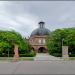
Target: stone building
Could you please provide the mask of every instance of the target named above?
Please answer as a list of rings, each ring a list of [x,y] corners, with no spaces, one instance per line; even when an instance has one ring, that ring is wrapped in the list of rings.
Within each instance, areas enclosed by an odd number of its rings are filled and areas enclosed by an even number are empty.
[[[48,51],[46,44],[46,38],[48,34],[49,36],[50,31],[46,28],[45,27],[45,22],[39,22],[39,28],[35,29],[31,34],[29,38],[29,42],[33,49],[36,53],[47,53]]]

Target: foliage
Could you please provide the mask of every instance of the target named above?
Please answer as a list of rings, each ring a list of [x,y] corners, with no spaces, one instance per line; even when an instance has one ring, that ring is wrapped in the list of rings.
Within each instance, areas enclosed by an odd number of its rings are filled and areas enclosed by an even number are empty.
[[[56,29],[55,31],[51,32],[51,33],[47,38],[47,44],[49,51],[50,54],[53,55],[55,54],[53,53],[57,53],[58,55],[62,53],[62,45],[66,45],[69,46],[69,53],[74,54],[75,54],[75,28],[66,28],[62,29]]]
[[[24,55],[26,51],[27,53],[27,50],[31,50],[31,47],[28,42],[27,39],[22,38],[22,37],[18,32],[12,31],[2,31],[1,29],[0,34],[0,55],[2,55],[2,54],[6,56],[7,56],[8,52],[8,49],[11,56],[14,52],[13,53],[14,44],[17,44],[19,47],[19,51],[23,53],[24,51]]]
[[[20,54],[20,57],[33,57],[37,54],[33,51],[28,53],[22,54]]]

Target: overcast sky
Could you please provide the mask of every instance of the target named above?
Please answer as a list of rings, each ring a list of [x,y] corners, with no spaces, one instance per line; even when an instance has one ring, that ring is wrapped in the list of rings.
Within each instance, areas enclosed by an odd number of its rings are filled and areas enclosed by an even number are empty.
[[[38,22],[40,21],[44,21],[46,23],[45,27],[46,27],[52,31],[59,28],[66,28],[75,27],[75,1],[0,1],[0,29],[5,30],[14,30],[21,33],[22,35],[22,36],[26,37],[30,36],[31,32],[38,27]]]

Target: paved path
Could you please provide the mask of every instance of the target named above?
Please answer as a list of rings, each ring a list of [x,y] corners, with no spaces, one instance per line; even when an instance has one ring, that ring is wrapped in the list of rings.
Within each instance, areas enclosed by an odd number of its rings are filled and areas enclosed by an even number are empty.
[[[0,62],[0,74],[46,74],[44,75],[49,74],[75,74],[75,61],[56,61],[52,60],[54,61],[27,61],[13,62]]]
[[[39,61],[40,60],[41,62],[41,60],[45,61],[56,60],[64,60],[57,57],[52,56],[47,53],[38,53],[34,59],[34,60]]]

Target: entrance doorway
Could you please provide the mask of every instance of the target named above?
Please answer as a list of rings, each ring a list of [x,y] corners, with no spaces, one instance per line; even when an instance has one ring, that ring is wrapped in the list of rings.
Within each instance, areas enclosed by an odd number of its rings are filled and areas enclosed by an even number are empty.
[[[46,53],[48,51],[43,47],[41,47],[38,49],[38,53]]]

